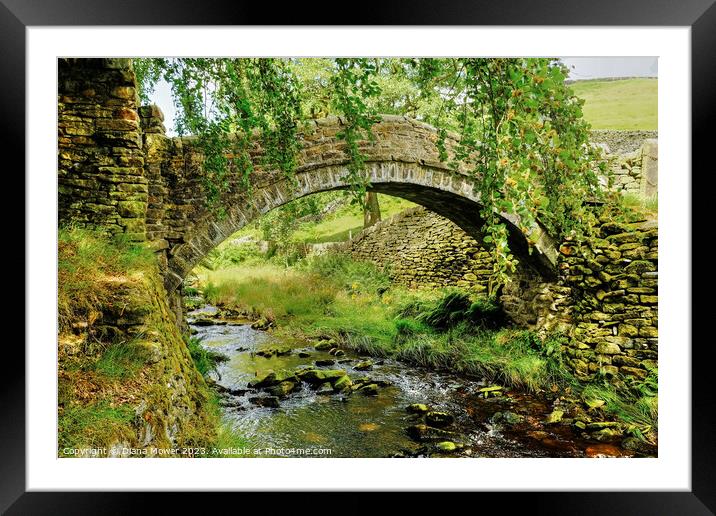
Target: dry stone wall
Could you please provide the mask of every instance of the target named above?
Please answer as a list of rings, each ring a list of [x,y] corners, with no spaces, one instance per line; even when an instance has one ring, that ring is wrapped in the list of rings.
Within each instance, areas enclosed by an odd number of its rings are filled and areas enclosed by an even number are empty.
[[[650,139],[644,141],[638,149],[628,153],[608,155],[608,164],[613,176],[613,190],[636,194],[647,197],[656,196],[658,185],[658,144],[656,139]]]
[[[621,224],[605,221],[600,228],[599,236],[581,245],[567,242],[561,247],[560,266],[564,283],[572,289],[574,327],[572,333],[573,338],[566,352],[570,364],[577,373],[586,377],[599,372],[611,377],[618,373],[643,378],[649,369],[656,366],[658,354],[658,230],[656,222],[643,221],[632,224]]]
[[[386,269],[394,282],[413,288],[428,288],[455,285],[479,292],[486,292],[493,264],[489,254],[472,238],[451,221],[421,207],[414,207],[406,210],[365,230],[353,240],[338,248],[348,252],[356,259],[371,261]]]
[[[604,218],[595,236],[582,243],[567,241],[560,246],[559,275],[555,281],[546,281],[533,271],[523,266],[504,288],[500,299],[505,310],[516,324],[542,331],[562,331],[571,338],[563,349],[565,362],[580,378],[591,378],[598,374],[617,379],[618,375],[642,379],[647,376],[649,370],[657,366],[658,356],[658,228],[656,222],[643,220],[629,224],[618,224]]]
[[[637,151],[642,145],[645,140],[658,139],[658,131],[633,130],[635,131],[623,130],[592,130],[590,133],[590,140],[594,143],[604,145],[610,154],[626,154]]]
[[[613,190],[621,191],[649,197],[657,195],[658,183],[658,131],[631,131],[595,130],[590,133],[592,143],[600,145],[605,149],[609,167],[613,175]]]

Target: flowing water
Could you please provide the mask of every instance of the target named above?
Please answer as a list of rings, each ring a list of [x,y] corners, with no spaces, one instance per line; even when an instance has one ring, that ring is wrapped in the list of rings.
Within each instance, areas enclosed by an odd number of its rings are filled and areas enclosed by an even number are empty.
[[[327,351],[316,351],[311,342],[293,349],[290,355],[266,357],[256,355],[256,351],[281,345],[268,333],[252,329],[249,324],[191,325],[204,347],[226,355],[229,360],[221,363],[211,375],[223,392],[222,405],[226,422],[249,440],[253,449],[264,455],[288,456],[377,457],[440,455],[433,444],[413,441],[405,429],[420,422],[420,416],[407,413],[406,406],[415,403],[427,404],[431,410],[446,412],[455,416],[455,423],[448,429],[456,433],[446,439],[458,444],[459,449],[446,455],[481,457],[569,457],[634,455],[617,447],[580,438],[569,425],[544,425],[544,420],[554,407],[547,400],[504,389],[504,395],[486,398],[479,390],[488,385],[485,381],[422,369],[389,359],[373,359],[375,365],[368,371],[356,371],[355,366],[364,358],[350,352],[340,357],[331,356]],[[382,385],[377,396],[365,396],[359,391],[348,394],[321,394],[307,385],[281,399],[278,408],[257,406],[250,399],[262,393],[247,387],[249,381],[270,371],[294,370],[301,366],[312,366],[316,360],[335,360],[335,364],[317,369],[344,369],[353,381],[366,376]],[[492,423],[493,414],[506,411],[523,417],[517,424]],[[190,318],[210,314],[216,309],[209,306],[189,314]]]

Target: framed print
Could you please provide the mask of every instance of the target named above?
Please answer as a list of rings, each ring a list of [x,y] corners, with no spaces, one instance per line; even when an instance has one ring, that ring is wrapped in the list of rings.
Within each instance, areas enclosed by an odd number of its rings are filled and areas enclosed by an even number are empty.
[[[556,512],[713,513],[713,418],[706,350],[692,335],[691,274],[709,270],[692,266],[691,167],[705,168],[712,103],[715,8],[707,1],[668,6],[529,3],[364,8],[345,24],[283,26],[295,8],[259,17],[256,5],[197,8],[188,3],[130,5],[4,1],[2,37],[7,149],[26,148],[26,351],[4,375],[3,508],[10,514],[106,510],[132,494],[107,491],[512,491],[532,507],[536,496]]]

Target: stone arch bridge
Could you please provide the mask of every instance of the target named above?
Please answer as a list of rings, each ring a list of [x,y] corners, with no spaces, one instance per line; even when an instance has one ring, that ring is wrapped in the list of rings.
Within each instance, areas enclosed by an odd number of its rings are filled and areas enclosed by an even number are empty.
[[[302,196],[346,187],[347,144],[337,136],[343,125],[337,117],[308,122],[300,133],[301,146],[294,181],[289,181],[282,173],[258,168],[250,176],[251,194],[236,179],[220,200],[226,214],[223,218],[207,209],[202,178],[202,159],[192,139],[166,137],[161,113],[156,107],[139,105],[136,78],[129,59],[58,59],[58,222],[95,227],[147,242],[156,249],[170,304],[180,325],[183,315],[178,286],[204,255],[244,225],[272,209]],[[658,229],[648,224],[627,227],[607,222],[598,227],[601,238],[592,241],[586,250],[567,242],[558,246],[540,225],[530,228],[530,240],[537,242],[531,253],[514,214],[502,213],[510,233],[510,245],[525,268],[501,298],[510,316],[521,325],[549,330],[565,324],[573,338],[565,352],[570,366],[580,375],[587,376],[603,371],[644,377],[657,356]],[[373,190],[413,200],[453,222],[478,241],[483,222],[479,217],[480,200],[473,177],[461,170],[454,170],[439,160],[434,128],[404,117],[386,116],[373,127],[374,140],[360,143]],[[259,163],[262,152],[256,141],[251,153],[255,163]]]
[[[331,117],[306,123],[299,132],[300,147],[293,181],[280,172],[257,169],[250,177],[250,194],[238,180],[231,182],[219,202],[221,210],[207,210],[201,182],[202,172],[201,157],[191,139],[168,138],[160,133],[145,135],[146,168],[150,187],[147,233],[148,239],[165,241],[168,248],[166,285],[169,290],[175,289],[207,253],[243,226],[265,213],[297,198],[320,192],[348,188],[347,167],[349,160],[345,142],[336,135],[343,129],[340,118]],[[479,218],[480,197],[473,178],[463,171],[452,169],[438,159],[437,131],[428,125],[405,117],[385,116],[373,127],[374,140],[361,142],[371,190],[411,200],[453,221],[471,236],[479,238],[483,221]],[[510,231],[510,246],[517,255],[544,275],[553,277],[557,256],[556,245],[543,228],[537,225],[529,233],[536,244],[531,252],[515,214],[501,213]],[[255,163],[260,163],[262,151],[256,143],[251,153]]]

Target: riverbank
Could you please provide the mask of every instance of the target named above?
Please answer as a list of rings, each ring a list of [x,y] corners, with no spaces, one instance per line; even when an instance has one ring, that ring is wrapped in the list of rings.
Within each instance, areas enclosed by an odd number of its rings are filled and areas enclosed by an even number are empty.
[[[400,361],[432,370],[445,370],[539,395],[560,405],[553,418],[565,418],[579,430],[591,436],[596,433],[613,441],[626,441],[629,446],[657,445],[657,402],[656,369],[644,380],[634,381],[630,388],[616,390],[605,377],[586,383],[576,380],[561,363],[561,347],[566,337],[559,335],[538,336],[532,332],[509,327],[497,307],[479,298],[474,299],[452,288],[425,292],[409,291],[390,285],[386,276],[368,264],[330,255],[310,258],[293,267],[286,268],[267,263],[240,268],[200,272],[198,285],[207,300],[228,312],[251,317],[256,325],[289,342],[309,339],[331,339],[342,349]],[[603,428],[595,428],[594,423],[607,423]]]
[[[376,358],[348,349],[340,349],[332,339],[287,340],[273,332],[259,330],[212,306],[204,305],[189,313],[189,324],[205,351],[226,356],[209,375],[219,396],[225,425],[245,438],[244,448],[226,448],[220,453],[248,457],[631,457],[651,456],[652,449],[612,443],[609,436],[616,423],[590,423],[586,429],[599,434],[594,438],[577,428],[567,416],[557,417],[567,403],[555,395],[545,396],[490,383],[485,379],[414,366],[393,358]]]

